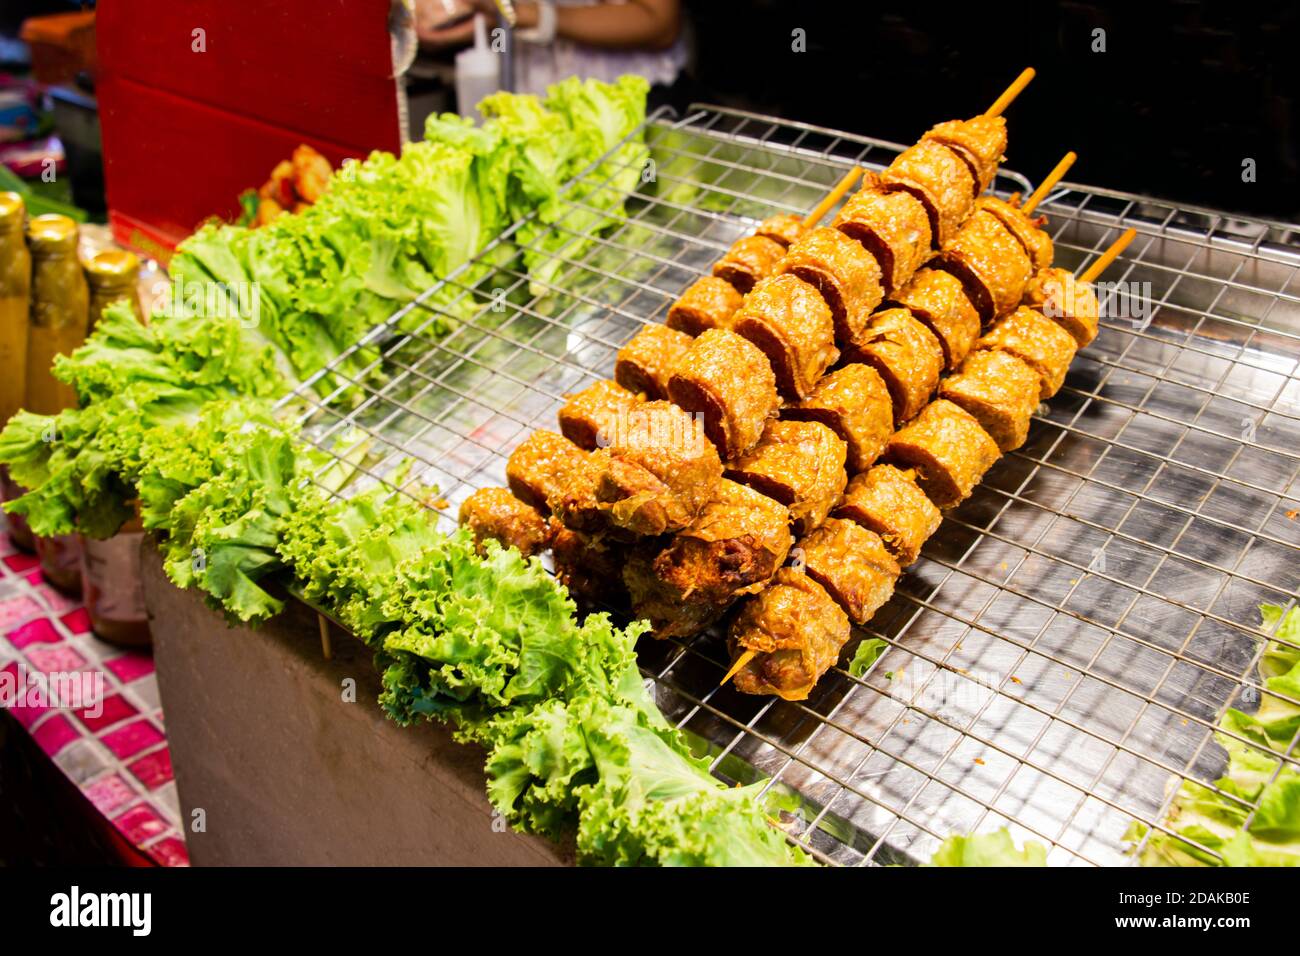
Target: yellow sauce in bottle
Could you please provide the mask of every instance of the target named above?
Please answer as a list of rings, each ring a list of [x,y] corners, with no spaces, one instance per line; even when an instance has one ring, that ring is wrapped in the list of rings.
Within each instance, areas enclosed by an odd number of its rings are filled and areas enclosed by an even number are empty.
[[[24,239],[25,207],[21,196],[12,192],[0,192],[0,427],[23,406],[25,390],[31,282],[31,258]]]
[[[27,355],[27,379],[24,405],[29,411],[50,415],[77,404],[76,394],[72,388],[54,378],[51,372],[55,356],[70,353],[83,343],[88,329],[89,289],[77,255],[78,231],[74,221],[62,215],[42,215],[29,220],[27,231],[28,242],[32,255],[32,297]]]
[[[86,276],[89,284],[90,298],[89,315],[91,328],[97,325],[105,308],[117,300],[126,299],[137,320],[143,322],[137,287],[139,272],[139,260],[132,252],[116,249],[109,249],[97,253],[86,265]]]

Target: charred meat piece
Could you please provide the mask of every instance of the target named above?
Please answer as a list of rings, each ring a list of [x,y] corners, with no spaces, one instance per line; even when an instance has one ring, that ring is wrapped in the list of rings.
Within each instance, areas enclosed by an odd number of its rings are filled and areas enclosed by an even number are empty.
[[[602,380],[571,396],[557,414],[562,435],[579,447],[589,451],[609,442],[609,437],[618,427],[629,411],[641,403],[640,397],[612,381]]]
[[[755,231],[756,235],[772,239],[783,246],[788,247],[800,238],[806,231],[802,218],[791,214],[778,214],[765,219]]]
[[[884,457],[888,463],[915,470],[918,483],[935,505],[943,509],[954,507],[965,499],[999,457],[998,446],[974,417],[959,406],[945,399],[936,399],[927,406],[916,419],[897,432],[887,447]]]
[[[829,518],[821,526],[800,540],[796,549],[797,558],[802,561],[805,573],[819,584],[857,625],[865,624],[891,597],[901,569],[878,535],[849,520]]]
[[[845,471],[846,443],[820,422],[808,422],[773,420],[767,425],[762,438],[752,450],[727,466],[726,477],[745,484],[788,507],[797,535],[806,533],[819,525],[838,501],[847,481]]]
[[[881,271],[881,283],[885,294],[903,287],[914,273],[930,256],[932,236],[930,220],[924,205],[911,193],[903,190],[885,191],[879,187],[879,178],[874,176],[872,182],[863,186],[842,208],[833,223],[834,227],[864,246],[876,259]]]
[[[851,520],[879,536],[901,567],[905,567],[915,562],[925,542],[941,526],[942,513],[917,485],[914,471],[899,469],[887,464],[878,464],[868,471],[853,478],[846,489],[843,501],[833,514],[837,518]]]
[[[587,462],[587,453],[566,438],[547,430],[539,430],[529,435],[509,456],[506,468],[507,484],[516,498],[544,513],[549,513],[549,500],[563,490],[571,474],[584,468]]]
[[[895,423],[900,424],[913,418],[929,399],[938,384],[943,365],[943,353],[939,340],[929,328],[914,317],[907,309],[895,308],[875,313],[862,338],[845,348],[849,359],[867,364],[874,368],[885,382],[891,397]]]
[[[763,236],[751,235],[736,240],[725,255],[713,267],[713,275],[726,281],[743,294],[748,293],[758,281],[774,274],[776,265],[785,254],[785,246],[773,239]]]
[[[796,401],[808,396],[817,381],[839,357],[831,311],[815,288],[795,276],[786,274],[771,277],[758,283],[732,321],[732,331],[754,343],[767,357],[776,376],[777,389],[788,399]]]
[[[758,441],[769,418],[775,415],[780,403],[776,388],[776,379],[768,359],[753,343],[729,330],[713,329],[701,334],[683,356],[668,384],[669,397],[681,408],[703,416],[704,430],[724,460],[730,460],[744,453]]]
[[[1078,347],[1073,337],[1058,324],[1035,310],[1025,307],[1020,307],[997,323],[976,344],[976,349],[998,349],[1020,358],[1039,375],[1041,383],[1040,398],[1044,400],[1056,394],[1059,390]]]
[[[606,537],[592,538],[566,528],[553,517],[551,548],[557,578],[575,600],[591,608],[627,606],[628,597],[622,583],[622,570],[627,560],[628,548]]]
[[[985,324],[1010,311],[1019,304],[1032,271],[1032,265],[1022,245],[993,214],[987,211],[978,211],[972,215],[959,232],[935,259],[935,264],[960,279],[967,294]]]
[[[790,246],[788,253],[777,268],[778,272],[796,276],[815,288],[830,309],[837,338],[853,338],[865,325],[872,310],[879,305],[883,295],[880,267],[875,259],[861,244],[834,227],[821,227],[808,232]]]
[[[1054,259],[1054,246],[1050,236],[1042,227],[1046,222],[1046,217],[1033,217],[1023,212],[1016,204],[991,196],[984,196],[977,199],[975,206],[977,211],[986,211],[994,215],[1021,244],[1031,261],[1033,268],[1037,270],[1049,267]]]
[[[940,397],[959,405],[975,417],[1004,453],[1024,445],[1031,418],[1039,402],[1040,378],[1033,369],[1016,356],[994,349],[973,352],[966,360],[958,373],[945,379],[939,390]]]
[[[1081,349],[1093,341],[1099,330],[1099,304],[1091,285],[1077,279],[1067,270],[1054,268],[1040,270],[1030,281],[1023,300],[1024,304],[1037,310],[1060,326],[1073,337]]]
[[[590,453],[587,468],[573,476],[558,498],[553,497],[551,507],[568,528],[591,534],[610,529],[637,536],[651,536],[679,530],[692,522],[713,495],[722,470],[717,451],[705,436],[701,426],[690,414],[667,402],[646,402],[627,413],[626,427],[613,434],[609,446]]]
[[[891,304],[904,307],[934,333],[943,351],[945,369],[951,371],[959,365],[973,346],[981,331],[980,317],[967,296],[959,279],[949,272],[928,268],[917,271],[908,285],[891,298]]]
[[[716,619],[736,598],[760,590],[783,563],[793,542],[789,527],[789,512],[783,505],[743,485],[725,479],[719,483],[716,496],[693,523],[672,537],[668,544],[647,562],[631,565],[623,575],[632,596],[634,613],[651,621],[657,636],[687,636]],[[679,607],[690,608],[683,616],[674,611]]]
[[[488,538],[499,542],[503,548],[517,548],[526,559],[547,548],[550,532],[546,519],[533,507],[522,502],[505,488],[487,487],[476,491],[463,501],[459,511],[458,523],[472,531],[479,554],[484,553],[484,543]]]
[[[696,337],[709,329],[727,327],[735,311],[739,309],[743,301],[743,295],[728,282],[715,276],[704,276],[694,282],[669,310],[666,322],[666,326]]]
[[[967,120],[951,120],[932,127],[923,138],[949,146],[968,163],[975,181],[975,196],[986,190],[993,181],[1007,145],[1006,120],[1000,116],[981,115]]]
[[[781,416],[792,421],[815,421],[824,424],[845,442],[847,447],[846,468],[851,475],[867,468],[881,452],[893,431],[892,400],[884,381],[875,369],[864,363],[853,363],[836,370],[821,379],[810,396],[798,405],[784,410]]]
[[[615,369],[615,380],[631,393],[639,393],[649,400],[666,399],[668,380],[676,364],[693,342],[692,336],[658,323],[645,325],[617,354]]]
[[[949,147],[931,140],[923,140],[900,153],[881,175],[882,189],[909,192],[925,206],[930,221],[932,247],[940,248],[953,238],[972,209],[975,193],[975,181],[966,163]]]
[[[729,646],[734,659],[748,649],[758,653],[736,673],[734,684],[741,692],[749,694],[774,694],[788,700],[804,700],[823,674],[834,664],[851,634],[849,617],[811,576],[782,567],[769,587],[744,602],[729,630]]]

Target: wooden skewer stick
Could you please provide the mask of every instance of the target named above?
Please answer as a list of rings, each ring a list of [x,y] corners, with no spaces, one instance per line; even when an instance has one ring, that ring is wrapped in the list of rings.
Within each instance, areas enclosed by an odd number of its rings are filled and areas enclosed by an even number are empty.
[[[318,626],[323,656],[326,661],[332,660],[332,647],[330,633],[330,625],[328,620],[325,615],[318,612]]]
[[[1016,98],[1036,75],[1034,68],[1030,67],[1025,69],[995,101],[985,114],[987,116],[999,116]]]
[[[805,216],[803,222],[806,227],[813,227],[826,213],[851,187],[863,173],[863,167],[856,166],[845,174],[837,184],[822,200],[814,209]]]
[[[1063,157],[1043,181],[1039,185],[1021,207],[1022,211],[1027,214],[1032,212],[1035,208],[1059,182],[1078,159],[1076,152],[1070,151]]]
[[[719,686],[724,685],[733,678],[736,673],[737,673],[756,656],[757,651],[750,649],[746,649],[737,659],[729,670],[719,683]]]
[[[1097,259],[1088,268],[1078,279],[1082,282],[1092,282],[1102,274],[1127,247],[1136,236],[1136,229],[1130,227]]]

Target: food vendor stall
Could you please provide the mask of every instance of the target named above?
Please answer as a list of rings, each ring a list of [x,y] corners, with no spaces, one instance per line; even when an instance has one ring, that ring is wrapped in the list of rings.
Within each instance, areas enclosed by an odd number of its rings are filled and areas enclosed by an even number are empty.
[[[482,122],[435,114],[420,141],[346,160],[319,143],[329,174],[291,146],[259,159],[243,186],[270,175],[246,224],[207,222],[169,260],[173,292],[145,326],[120,302],[108,306],[86,345],[58,368],[71,399],[14,416],[0,440],[0,458],[27,492],[9,505],[42,536],[147,530],[142,572],[186,845],[195,864],[843,865],[1016,863],[1107,866],[1294,864],[1300,541],[1296,532],[1300,258],[1291,224],[1089,185],[1071,176],[1101,142],[1058,126],[1054,168],[1019,166],[1020,105],[1035,95],[1036,71],[1014,64],[994,97],[921,105],[908,143],[723,105],[649,106],[646,79],[562,80],[541,97],[498,91],[476,105]]]

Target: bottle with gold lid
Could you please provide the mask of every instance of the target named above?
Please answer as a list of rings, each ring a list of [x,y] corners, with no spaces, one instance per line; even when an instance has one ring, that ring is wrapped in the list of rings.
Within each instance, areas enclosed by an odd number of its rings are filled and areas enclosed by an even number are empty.
[[[21,195],[11,192],[0,192],[0,427],[23,406],[25,395],[28,331],[32,268],[30,255],[24,238],[25,206]]]
[[[13,192],[0,192],[0,428],[23,406],[25,395],[31,280],[31,258],[25,240],[25,205],[21,196]],[[11,541],[29,552],[34,546],[34,540],[24,518],[19,515],[8,515],[6,519]],[[9,500],[24,493],[10,478],[6,469],[0,466],[0,500]]]
[[[78,259],[78,231],[76,223],[66,216],[51,214],[34,217],[27,224],[27,238],[32,257],[32,296],[27,355],[27,378],[24,407],[31,412],[50,415],[76,404],[76,395],[72,388],[54,378],[52,371],[55,356],[70,353],[83,343],[88,330],[89,300],[88,284]]]
[[[105,308],[117,300],[126,299],[138,321],[143,321],[137,288],[140,265],[138,258],[129,251],[117,249],[106,249],[95,254],[86,265],[85,269],[90,291],[89,317],[91,330],[97,324]]]

